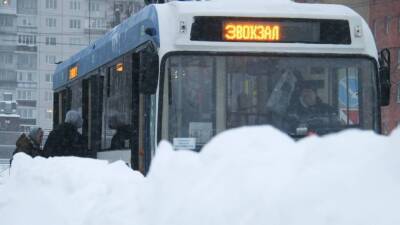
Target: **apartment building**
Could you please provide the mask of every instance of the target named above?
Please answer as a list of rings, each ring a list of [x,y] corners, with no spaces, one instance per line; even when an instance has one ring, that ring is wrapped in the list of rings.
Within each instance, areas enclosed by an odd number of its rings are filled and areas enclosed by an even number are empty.
[[[16,69],[17,59],[15,53],[17,49],[15,48],[17,47],[14,42],[17,34],[17,27],[16,25],[17,21],[16,0],[7,0],[9,1],[2,0],[0,3],[0,34],[1,38],[0,45],[0,100],[7,100],[3,98],[4,94],[11,93],[13,97],[16,95],[17,79],[16,73]]]
[[[104,34],[111,28],[117,25],[130,15],[144,6],[143,1],[137,0],[115,0],[111,1],[107,0],[0,0],[0,101],[4,93],[11,93],[18,104],[18,113],[21,117],[22,130],[27,131],[34,126],[39,126],[48,131],[52,129],[52,106],[53,102],[52,83],[52,75],[58,63],[66,59],[91,43]]]

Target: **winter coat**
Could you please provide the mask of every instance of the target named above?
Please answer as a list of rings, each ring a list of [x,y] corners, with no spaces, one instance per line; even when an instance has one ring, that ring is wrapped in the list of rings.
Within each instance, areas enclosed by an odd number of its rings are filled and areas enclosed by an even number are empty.
[[[83,137],[72,124],[68,123],[64,123],[52,131],[50,133],[44,146],[43,152],[46,157],[59,156],[70,156],[87,157],[87,152],[86,143]]]
[[[16,143],[16,148],[14,152],[13,153],[14,156],[16,153],[23,152],[31,156],[31,157],[42,156],[40,147],[41,146],[36,143],[30,138],[24,134],[22,134],[18,139]]]
[[[126,143],[126,140],[129,141],[131,137],[132,134],[131,129],[129,125],[124,126],[120,127],[119,127],[114,135],[111,140],[111,150],[122,149],[124,149],[129,148],[129,143],[127,147]]]
[[[329,105],[325,103],[324,104],[320,98],[317,98],[315,104],[311,106],[305,107],[302,103],[301,105],[300,100],[296,105],[297,115],[301,118],[311,118],[317,116],[325,115],[330,114],[335,112],[333,108]]]

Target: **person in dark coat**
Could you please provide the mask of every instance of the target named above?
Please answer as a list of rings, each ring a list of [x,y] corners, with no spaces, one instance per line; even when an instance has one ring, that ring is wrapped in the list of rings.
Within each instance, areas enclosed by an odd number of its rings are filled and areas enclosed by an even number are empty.
[[[116,129],[116,132],[112,138],[111,143],[111,150],[121,149],[125,149],[129,148],[129,142],[132,134],[131,129],[129,125],[123,125],[125,126],[121,126]]]
[[[333,119],[337,113],[335,112],[334,108],[329,105],[325,103],[317,96],[315,88],[310,85],[303,85],[300,90],[298,97],[294,99],[289,108],[288,112],[290,116],[288,120],[293,126],[297,127],[301,123],[305,123],[312,127],[317,126],[322,126],[327,123],[337,124]]]
[[[110,150],[125,149],[129,148],[130,142],[129,144],[132,135],[131,126],[126,124],[124,120],[124,116],[121,114],[115,114],[110,117],[109,121],[109,125],[110,129],[115,129],[116,131],[111,140],[111,143]]]
[[[42,151],[40,147],[43,137],[43,131],[41,128],[37,127],[31,130],[27,136],[24,132],[21,136],[20,136],[16,142],[16,148],[14,152],[13,151],[13,156],[17,153],[23,152],[24,153],[32,157],[41,156],[42,156]],[[11,158],[10,163],[11,165],[12,160]]]
[[[83,121],[79,112],[73,110],[69,110],[66,115],[65,122],[60,125],[55,129],[51,131],[44,146],[44,154],[46,157],[61,156],[71,156],[86,157],[87,150],[86,143],[82,135],[78,132],[78,128],[81,128]]]
[[[295,104],[296,109],[299,117],[306,117],[313,116],[322,115],[334,112],[333,108],[327,104],[322,102],[322,101],[317,95],[315,90],[311,88],[303,88],[301,92],[298,100]]]

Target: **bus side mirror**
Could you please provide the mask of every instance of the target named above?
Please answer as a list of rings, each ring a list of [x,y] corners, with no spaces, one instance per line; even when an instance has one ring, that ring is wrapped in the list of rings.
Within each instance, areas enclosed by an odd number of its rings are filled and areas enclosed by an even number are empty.
[[[381,106],[385,106],[389,105],[390,101],[391,86],[390,73],[390,51],[387,49],[383,49],[380,53],[379,61],[380,63],[379,73],[380,93],[380,100]]]
[[[140,53],[140,65],[139,82],[140,80],[139,87],[140,93],[145,94],[153,94],[156,92],[157,88],[158,81],[159,65],[159,59],[157,54],[153,49],[153,48],[148,47],[141,52]]]

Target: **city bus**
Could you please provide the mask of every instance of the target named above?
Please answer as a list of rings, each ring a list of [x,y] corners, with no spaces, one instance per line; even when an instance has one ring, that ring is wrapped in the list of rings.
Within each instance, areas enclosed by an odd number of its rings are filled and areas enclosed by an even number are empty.
[[[271,125],[297,139],[312,134],[322,135],[350,128],[381,132],[381,106],[388,105],[390,89],[389,71],[390,64],[387,50],[378,54],[372,32],[361,16],[345,6],[297,3],[290,1],[265,1],[259,0],[249,3],[222,1],[175,1],[162,4],[151,4],[129,18],[87,47],[58,65],[54,74],[54,127],[62,123],[68,110],[77,110],[82,114],[84,122],[81,131],[86,141],[90,157],[112,160],[124,160],[135,169],[147,173],[157,145],[162,140],[168,140],[176,150],[189,150],[198,151],[215,135],[228,129],[244,126],[259,125]]]

